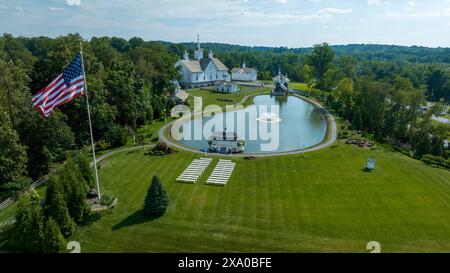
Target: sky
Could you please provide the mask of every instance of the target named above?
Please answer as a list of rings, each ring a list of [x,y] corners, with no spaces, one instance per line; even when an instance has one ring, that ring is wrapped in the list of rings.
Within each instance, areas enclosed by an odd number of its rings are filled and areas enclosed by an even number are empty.
[[[12,33],[16,36],[45,36],[54,37],[68,33],[79,33],[86,39],[96,36],[118,36],[126,39],[136,36],[141,37],[145,40],[161,40],[173,42],[192,42],[199,34],[201,41],[257,46],[308,47],[318,43],[327,42],[334,45],[361,43],[429,46],[430,47],[450,47],[450,0],[0,0],[0,33]]]

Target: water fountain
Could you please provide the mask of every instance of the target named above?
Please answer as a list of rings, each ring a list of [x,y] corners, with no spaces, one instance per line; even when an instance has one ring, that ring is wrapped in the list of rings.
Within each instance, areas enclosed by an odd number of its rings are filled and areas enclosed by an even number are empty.
[[[265,123],[275,123],[283,121],[280,119],[276,113],[270,113],[264,112],[266,113],[262,113],[257,120],[260,122]]]

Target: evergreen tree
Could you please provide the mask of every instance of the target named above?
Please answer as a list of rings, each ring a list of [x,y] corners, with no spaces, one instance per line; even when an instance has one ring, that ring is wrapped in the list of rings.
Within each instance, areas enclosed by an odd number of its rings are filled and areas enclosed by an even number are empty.
[[[78,166],[84,179],[89,187],[92,188],[96,185],[94,185],[94,180],[91,167],[90,166],[90,158],[88,154],[88,150],[87,148],[83,148],[78,154],[76,158],[76,163]]]
[[[41,252],[42,234],[44,223],[44,216],[39,202],[39,198],[35,196],[26,197],[21,200],[18,206],[16,216],[16,221],[11,231],[11,234],[9,242],[10,247],[16,250],[34,253]]]
[[[62,235],[57,223],[53,218],[49,217],[45,223],[45,225],[42,232],[42,242],[41,247],[42,252],[47,253],[55,253],[59,252],[65,247],[66,243],[66,242],[63,235]]]
[[[73,220],[70,216],[64,196],[63,188],[57,174],[53,174],[49,179],[48,186],[46,192],[46,196],[45,213],[47,217],[54,219],[58,226],[63,236],[67,238],[72,234],[75,229],[75,224]]]
[[[85,218],[89,212],[89,208],[86,202],[86,196],[89,189],[88,185],[84,179],[82,174],[75,162],[70,156],[68,158],[62,168],[59,172],[60,178],[63,185],[65,198],[68,210],[70,215],[75,222],[76,223],[81,223]]]
[[[158,217],[162,216],[165,212],[169,204],[169,200],[165,190],[158,176],[154,176],[151,185],[148,190],[144,205],[144,213],[149,216]]]

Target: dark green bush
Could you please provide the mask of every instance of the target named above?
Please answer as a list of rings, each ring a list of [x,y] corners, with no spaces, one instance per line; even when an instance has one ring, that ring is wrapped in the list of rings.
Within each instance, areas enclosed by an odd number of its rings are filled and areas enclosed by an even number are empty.
[[[113,125],[112,127],[108,129],[104,136],[105,141],[109,143],[111,148],[119,147],[125,145],[127,141],[128,134],[126,130],[122,127],[118,125]]]

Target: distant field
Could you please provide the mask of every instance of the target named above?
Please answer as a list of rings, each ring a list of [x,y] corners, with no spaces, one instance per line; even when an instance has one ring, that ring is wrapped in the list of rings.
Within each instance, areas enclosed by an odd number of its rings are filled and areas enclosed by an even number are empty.
[[[183,152],[161,157],[145,156],[143,150],[122,153],[104,161],[100,173],[102,186],[118,196],[119,204],[115,209],[103,213],[100,220],[90,225],[78,229],[72,239],[79,241],[84,252],[256,252],[368,252],[365,248],[368,241],[379,241],[384,252],[413,252],[450,251],[450,172],[430,167],[410,158],[383,150],[372,151],[342,144],[337,147],[323,150],[304,155],[266,158],[254,161],[242,159],[232,159],[238,164],[227,187],[207,186],[203,184],[211,168],[198,184],[191,185],[175,183],[175,178],[197,155]],[[144,196],[154,174],[161,176],[170,198],[170,206],[165,216],[153,221],[147,220],[141,213]],[[370,174],[362,170],[366,159],[371,154],[377,159],[377,169]]]

